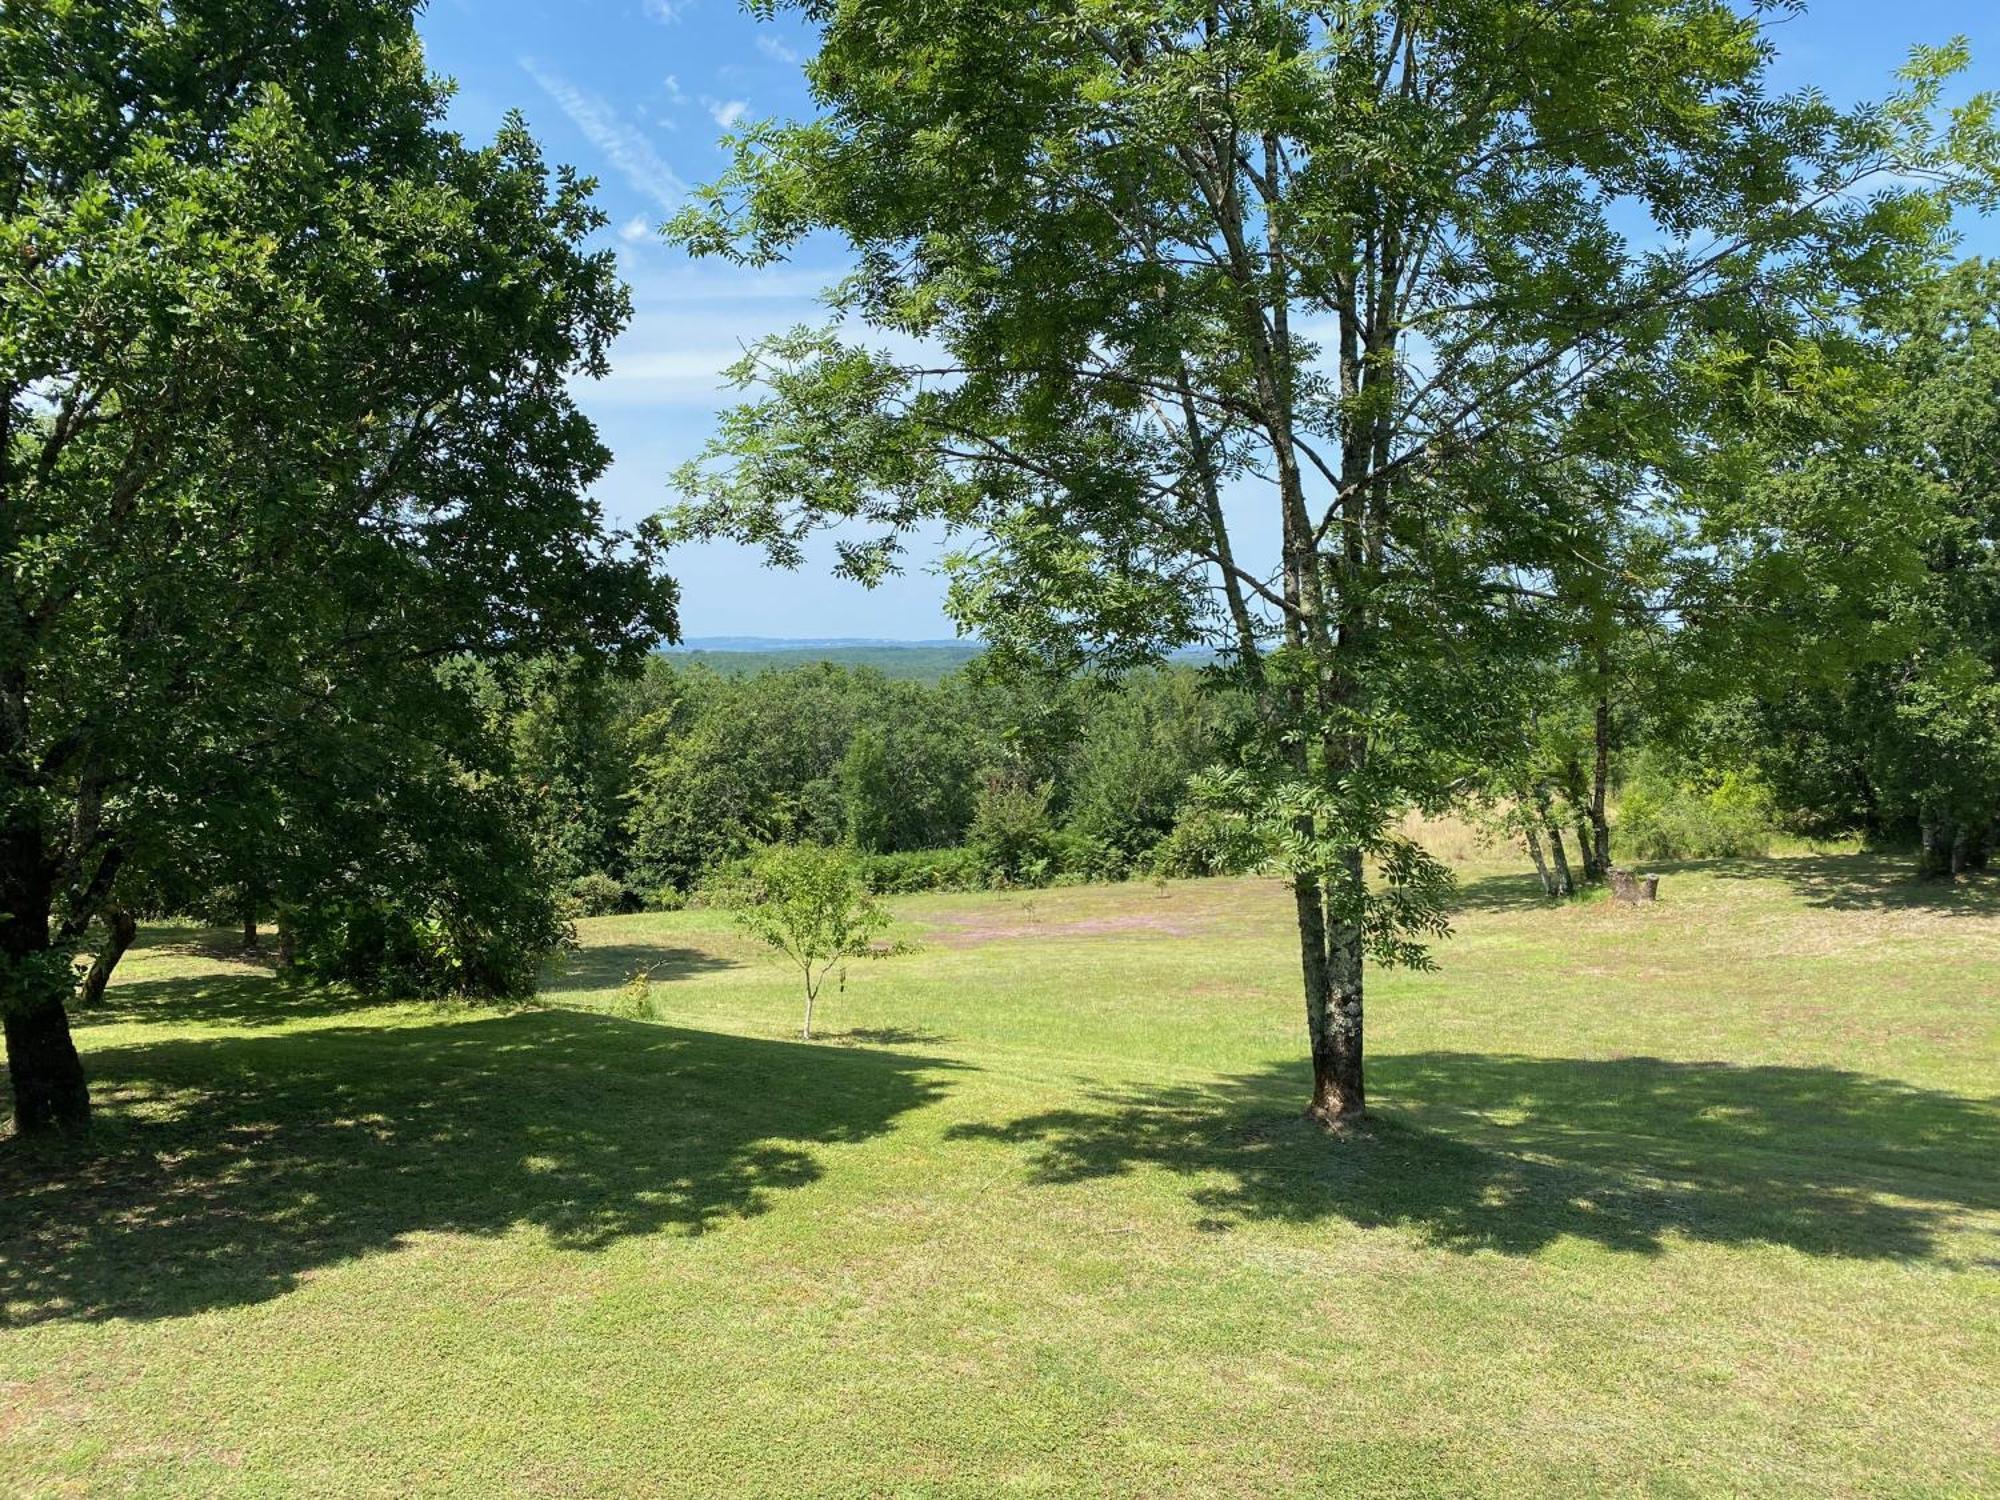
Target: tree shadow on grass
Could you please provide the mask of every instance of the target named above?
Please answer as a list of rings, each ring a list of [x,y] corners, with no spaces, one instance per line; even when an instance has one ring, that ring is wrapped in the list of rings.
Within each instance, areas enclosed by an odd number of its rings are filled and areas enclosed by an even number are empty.
[[[1940,1236],[2000,1206],[2000,1112],[1987,1103],[1836,1070],[1624,1059],[1597,1061],[1437,1052],[1380,1059],[1373,1071],[1378,1118],[1364,1130],[1336,1138],[1296,1116],[1306,1079],[1283,1067],[1213,1085],[1098,1096],[1092,1108],[1052,1111],[998,1126],[956,1126],[952,1136],[1033,1147],[1033,1177],[1047,1184],[1082,1182],[1155,1166],[1188,1177],[1208,1228],[1234,1221],[1344,1219],[1361,1227],[1406,1226],[1443,1249],[1530,1254],[1567,1235],[1621,1251],[1658,1253],[1669,1234],[1715,1244],[1768,1243],[1826,1257],[1937,1258]]]
[[[748,1039],[551,1009],[438,1023],[341,1026],[270,1036],[181,1039],[96,1051],[88,1057],[100,1123],[83,1142],[0,1141],[0,1323],[177,1316],[279,1296],[311,1270],[391,1248],[416,1232],[497,1235],[532,1225],[561,1247],[594,1250],[622,1237],[668,1231],[697,1234],[768,1209],[779,1192],[814,1182],[824,1171],[814,1147],[868,1140],[940,1094],[945,1063],[887,1052]]]
[[[952,1039],[945,1034],[930,1029],[918,1027],[886,1026],[888,1027],[858,1028],[826,1034],[823,1040],[844,1045],[937,1047],[948,1044]]]
[[[655,982],[669,982],[702,973],[740,967],[738,961],[697,949],[638,943],[592,945],[565,957],[546,971],[542,989],[556,993],[609,991],[621,988],[636,971],[650,970]]]
[[[275,971],[277,951],[276,935],[265,929],[256,948],[244,948],[240,929],[186,926],[176,923],[141,923],[127,957],[142,954],[177,954],[214,961],[242,964],[269,972]],[[100,929],[92,927],[91,936],[101,935]]]
[[[1531,873],[1486,876],[1460,882],[1449,903],[1453,911],[1509,912],[1531,910],[1554,910],[1564,904],[1558,899],[1550,897],[1542,890],[1538,877]]]
[[[246,974],[202,975],[194,978],[130,980],[112,983],[97,1006],[71,1008],[71,1023],[78,1030],[113,1024],[143,1023],[176,1026],[215,1022],[237,1027],[266,1027],[380,1007],[381,1000],[334,986],[314,985],[301,980],[274,980],[270,975]]]
[[[1956,881],[1918,879],[1914,855],[1901,857],[1866,852],[1815,856],[1777,856],[1754,859],[1699,861],[1664,868],[1676,871],[1708,870],[1721,879],[1781,879],[1813,907],[1843,911],[1917,911],[1949,916],[2000,918],[2000,873],[1971,874]]]

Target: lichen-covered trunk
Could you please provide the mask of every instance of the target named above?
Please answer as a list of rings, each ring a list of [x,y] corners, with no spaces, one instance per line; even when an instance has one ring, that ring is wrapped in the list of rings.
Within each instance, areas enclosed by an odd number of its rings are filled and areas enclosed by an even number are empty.
[[[1560,825],[1550,822],[1548,830],[1551,853],[1560,889],[1558,893],[1565,897],[1574,893],[1576,889]]]
[[[78,1008],[83,1009],[93,1007],[101,1002],[115,968],[136,937],[137,920],[121,906],[106,910],[103,920],[106,930],[106,940],[93,959],[92,964],[79,989]]]
[[[1309,1030],[1313,1067],[1313,1090],[1305,1115],[1324,1125],[1337,1128],[1366,1116],[1364,1065],[1364,974],[1360,932],[1349,923],[1327,923],[1323,894],[1317,881],[1302,876],[1295,880],[1295,897],[1299,906]],[[1360,855],[1354,853],[1352,878],[1359,880]]]
[[[9,828],[0,843],[0,993],[15,1129],[24,1134],[85,1127],[89,1118],[89,1096],[85,1076],[71,1036],[66,1008],[71,986],[68,965],[51,947],[52,888],[37,828]]]
[[[1530,824],[1524,830],[1524,841],[1536,870],[1538,878],[1545,895],[1553,898],[1559,895],[1552,869],[1545,855],[1541,839],[1536,829]]]

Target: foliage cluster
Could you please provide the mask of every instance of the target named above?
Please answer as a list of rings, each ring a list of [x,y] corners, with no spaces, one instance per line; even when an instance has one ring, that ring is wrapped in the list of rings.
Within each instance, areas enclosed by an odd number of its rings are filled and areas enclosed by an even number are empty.
[[[1943,877],[1985,867],[2000,851],[2000,265],[1971,259],[1914,288],[1876,319],[1872,332],[1889,349],[1890,377],[1878,397],[1797,462],[1777,465],[1762,483],[1785,500],[1843,494],[1872,513],[1829,545],[1886,559],[1886,564],[1831,598],[1798,588],[1785,598],[1782,615],[1790,651],[1773,687],[1735,704],[1733,751],[1759,766],[1787,817],[1812,832],[1849,832],[1919,844],[1922,871]],[[1894,547],[1866,547],[1871,530],[1891,529]]]
[[[1118,879],[1137,872],[1220,873],[1254,868],[1265,852],[1238,826],[1194,808],[1190,789],[1197,774],[1232,759],[1247,733],[1241,699],[1194,667],[1168,667],[1108,680],[1009,681],[975,668],[928,684],[824,664],[727,677],[659,655],[635,678],[579,688],[566,674],[547,667],[508,719],[520,798],[547,862],[582,913],[678,901],[770,843],[803,842],[846,848],[869,889],[882,892],[1047,884],[1059,879]]]
[[[1623,846],[1632,856],[1646,861],[1746,857],[1767,854],[1776,831],[1774,802],[1769,788],[1753,773],[1726,771],[1711,779],[1674,776],[1648,757],[1622,785],[1617,818]]]

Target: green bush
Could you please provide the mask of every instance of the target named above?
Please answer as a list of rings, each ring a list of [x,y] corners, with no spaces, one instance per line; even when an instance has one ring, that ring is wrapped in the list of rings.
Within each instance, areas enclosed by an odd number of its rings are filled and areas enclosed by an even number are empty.
[[[1056,871],[1056,852],[1049,809],[1053,789],[1050,783],[1032,784],[1016,770],[988,771],[983,779],[967,840],[989,873],[991,885],[1043,885]]]
[[[1199,802],[1183,809],[1170,832],[1142,859],[1145,872],[1161,878],[1183,878],[1251,873],[1264,863],[1269,852],[1244,817]]]
[[[1770,789],[1753,774],[1726,772],[1710,787],[1673,779],[1648,767],[1630,781],[1621,794],[1616,830],[1618,851],[1623,859],[1667,860],[1758,856],[1768,852],[1775,830],[1775,809]]]
[[[855,865],[866,888],[874,894],[894,894],[930,891],[965,891],[985,889],[990,883],[989,871],[977,851],[962,847],[855,856]]]
[[[1066,850],[1059,862],[1064,873],[1089,873],[1094,879],[1120,879],[1129,874],[1136,859],[1170,833],[1197,772],[1228,758],[1250,729],[1244,705],[1230,692],[1192,671],[1152,670],[1133,673],[1092,698],[1076,744],[1063,769],[1060,804],[1066,828],[1117,854],[1114,859],[1088,854],[1074,860]]]
[[[709,869],[686,894],[684,906],[697,909],[735,910],[755,898],[754,868],[755,856],[746,854],[723,862]]]
[[[287,901],[295,968],[308,977],[348,984],[389,998],[527,998],[534,994],[542,964],[576,940],[561,886],[537,859],[533,838],[502,783],[449,772],[400,787],[404,802],[385,811],[380,835],[366,856],[345,861]]]
[[[1114,882],[1127,878],[1132,870],[1132,861],[1122,848],[1107,839],[1071,827],[1053,832],[1047,842],[1050,865],[1050,883]]]
[[[609,1006],[611,1015],[630,1020],[658,1020],[660,1011],[659,1002],[653,988],[653,968],[639,968],[630,973]]]
[[[478,912],[441,901],[420,903],[383,897],[317,902],[299,908],[293,917],[297,948],[294,964],[299,971],[320,980],[342,982],[384,997],[422,999],[455,997],[496,999],[528,998],[534,994],[540,967],[552,954],[574,945],[574,933],[553,900],[529,898]]]
[[[568,883],[567,894],[572,908],[578,915],[591,917],[612,914],[627,908],[629,900],[625,887],[615,878],[603,873],[591,873],[576,877]]]

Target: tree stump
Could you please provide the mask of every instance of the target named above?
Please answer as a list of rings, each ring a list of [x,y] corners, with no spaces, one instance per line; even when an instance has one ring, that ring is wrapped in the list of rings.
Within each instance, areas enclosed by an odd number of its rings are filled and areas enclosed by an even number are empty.
[[[1657,899],[1659,877],[1655,875],[1639,875],[1633,872],[1614,868],[1610,872],[1611,889],[1614,901],[1629,904],[1651,903]]]

